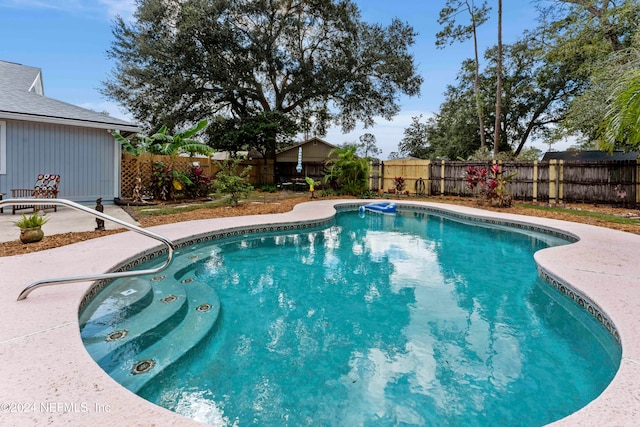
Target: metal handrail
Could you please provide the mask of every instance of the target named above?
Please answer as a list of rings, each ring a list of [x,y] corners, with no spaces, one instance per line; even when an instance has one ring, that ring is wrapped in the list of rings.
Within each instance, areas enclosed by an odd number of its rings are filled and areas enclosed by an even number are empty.
[[[168,257],[165,263],[158,268],[132,271],[107,273],[42,280],[34,282],[25,288],[20,294],[17,300],[24,300],[34,290],[41,287],[64,283],[71,283],[107,279],[112,279],[158,273],[169,266],[173,258],[175,247],[172,241],[162,236],[111,216],[71,201],[64,199],[45,199],[23,198],[14,198],[8,199],[0,200],[0,208],[9,205],[22,205],[47,206],[51,205],[64,206],[91,214],[95,217],[100,218],[114,222],[128,229],[160,241],[167,246],[168,253]]]

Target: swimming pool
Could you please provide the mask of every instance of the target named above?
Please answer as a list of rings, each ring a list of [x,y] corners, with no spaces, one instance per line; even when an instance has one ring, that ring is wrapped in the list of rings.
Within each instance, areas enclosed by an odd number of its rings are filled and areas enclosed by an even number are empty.
[[[595,398],[612,378],[620,361],[620,350],[609,333],[583,311],[538,278],[532,256],[536,250],[563,242],[556,237],[521,230],[518,234],[501,227],[489,227],[417,212],[409,212],[394,216],[339,214],[331,227],[277,236],[242,237],[183,249],[166,275],[114,284],[122,298],[97,297],[111,305],[89,304],[83,314],[85,343],[110,374],[143,397],[191,417],[205,421],[247,424],[257,419],[259,425],[387,425],[478,424],[540,425],[571,413]],[[150,334],[136,338],[131,328],[145,318],[143,306],[164,309],[162,317],[147,315],[147,320],[159,325]],[[200,333],[197,340],[167,341],[167,331],[186,322]],[[163,370],[163,355],[139,359],[161,349],[188,348]],[[273,261],[284,261],[284,266],[271,266]],[[109,332],[107,341],[96,331]],[[190,320],[199,306],[201,316]]]

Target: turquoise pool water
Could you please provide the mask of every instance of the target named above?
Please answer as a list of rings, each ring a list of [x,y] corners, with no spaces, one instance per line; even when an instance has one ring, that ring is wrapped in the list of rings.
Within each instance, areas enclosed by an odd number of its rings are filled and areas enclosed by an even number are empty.
[[[189,417],[212,424],[278,426],[510,425],[539,426],[569,415],[598,396],[614,376],[620,362],[621,350],[601,324],[538,277],[532,253],[567,241],[547,235],[486,226],[418,212],[403,212],[393,215],[338,213],[334,224],[322,230],[301,230],[298,234],[250,236],[182,249],[166,275],[112,283],[81,314],[82,334],[89,351],[114,378],[148,400]],[[102,335],[126,330],[130,341],[106,340]],[[134,331],[145,321],[156,326],[148,333]],[[131,368],[142,360],[146,361],[139,373]],[[193,318],[194,307],[209,309]]]

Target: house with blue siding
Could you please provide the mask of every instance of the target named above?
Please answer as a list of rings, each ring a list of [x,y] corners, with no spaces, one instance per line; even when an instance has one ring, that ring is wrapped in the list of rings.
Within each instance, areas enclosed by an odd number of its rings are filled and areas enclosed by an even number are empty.
[[[141,131],[135,124],[50,98],[45,96],[41,69],[0,60],[0,192],[10,198],[12,189],[33,188],[39,173],[61,175],[58,197],[82,203],[93,203],[101,197],[107,204],[120,195],[121,146],[111,135],[112,130],[119,130],[124,136]]]

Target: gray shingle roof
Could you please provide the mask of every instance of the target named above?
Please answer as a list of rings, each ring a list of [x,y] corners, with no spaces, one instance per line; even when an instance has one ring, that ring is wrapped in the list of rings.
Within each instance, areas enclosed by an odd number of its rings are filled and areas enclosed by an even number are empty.
[[[3,61],[0,61],[0,89],[4,90],[7,89],[15,89],[23,91],[29,91],[31,87],[41,73],[41,69]]]
[[[299,147],[303,146],[308,143],[313,142],[313,141],[321,143],[333,149],[333,148],[337,148],[336,146],[324,140],[317,137],[312,137],[292,146],[286,148],[281,150],[276,154],[281,154],[291,150],[296,150],[297,153],[298,146]]]
[[[616,161],[637,160],[637,152],[631,152],[615,151],[611,153],[595,150],[587,150],[585,151],[572,151],[552,152],[548,152],[544,154],[542,161],[556,160],[573,161]]]
[[[108,129],[117,129],[136,132],[141,130],[136,124],[60,101],[44,96],[29,90],[41,76],[41,69],[3,61],[0,61],[0,118],[10,118],[34,121],[38,121]]]

